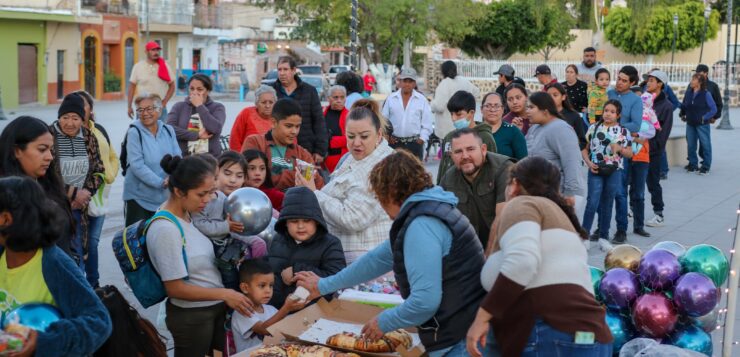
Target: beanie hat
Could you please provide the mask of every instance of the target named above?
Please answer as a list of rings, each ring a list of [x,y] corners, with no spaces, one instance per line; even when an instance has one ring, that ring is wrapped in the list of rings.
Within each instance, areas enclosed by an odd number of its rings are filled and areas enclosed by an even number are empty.
[[[59,108],[58,113],[58,118],[60,118],[64,115],[70,113],[75,113],[79,115],[81,119],[85,119],[84,101],[80,95],[72,93],[65,96]]]

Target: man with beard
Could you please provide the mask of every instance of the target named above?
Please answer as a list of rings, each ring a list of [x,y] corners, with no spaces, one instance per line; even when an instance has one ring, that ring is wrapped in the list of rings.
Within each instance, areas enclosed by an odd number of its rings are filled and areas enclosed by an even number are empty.
[[[515,160],[506,156],[486,151],[487,147],[474,129],[466,128],[453,132],[451,146],[451,156],[455,166],[448,169],[444,176],[440,185],[446,190],[454,193],[459,200],[457,207],[469,220],[482,243],[483,247],[487,247],[490,230],[496,213],[496,204],[505,201],[505,190],[508,183],[508,176],[509,168]]]
[[[151,41],[145,45],[146,59],[137,63],[132,67],[128,92],[128,115],[132,120],[134,116],[134,110],[132,105],[133,99],[142,94],[157,94],[162,100],[162,111],[159,120],[164,120],[167,115],[167,104],[174,94],[175,86],[174,78],[166,62],[160,55],[161,47],[157,42]]]
[[[588,47],[583,50],[583,61],[577,65],[578,73],[578,78],[588,83],[595,81],[595,77],[596,71],[602,67],[601,63],[596,61],[596,50],[592,47]]]

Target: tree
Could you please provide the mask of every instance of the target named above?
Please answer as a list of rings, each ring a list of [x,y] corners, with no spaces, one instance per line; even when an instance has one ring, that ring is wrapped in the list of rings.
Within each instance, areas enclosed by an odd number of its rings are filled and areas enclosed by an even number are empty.
[[[605,34],[607,39],[616,47],[627,53],[637,55],[655,55],[670,51],[672,47],[673,31],[673,14],[678,14],[679,18],[678,33],[676,44],[676,49],[680,51],[688,50],[700,46],[704,25],[704,7],[701,1],[691,1],[683,4],[670,6],[660,5],[653,8],[648,16],[639,26],[635,26],[632,19],[633,13],[631,8],[612,8],[605,20]],[[716,10],[710,16],[706,38],[711,39],[716,37],[719,29],[719,14]]]
[[[572,16],[568,15],[558,5],[550,5],[549,9],[556,11],[556,14],[541,11],[536,9],[535,1],[529,0],[504,0],[479,6],[481,15],[473,18],[471,30],[465,35],[457,38],[448,39],[448,43],[457,46],[470,55],[491,58],[507,58],[516,52],[527,53],[535,53],[549,45],[548,55],[556,48],[567,46],[573,39],[568,35],[573,22]],[[563,26],[560,22],[567,22]]]
[[[564,51],[568,49],[571,43],[576,39],[576,35],[569,32],[576,24],[576,20],[571,16],[561,7],[556,6],[546,6],[547,16],[541,20],[544,21],[543,28],[548,29],[544,46],[536,51],[543,56],[546,62],[550,59],[552,54],[558,50]]]

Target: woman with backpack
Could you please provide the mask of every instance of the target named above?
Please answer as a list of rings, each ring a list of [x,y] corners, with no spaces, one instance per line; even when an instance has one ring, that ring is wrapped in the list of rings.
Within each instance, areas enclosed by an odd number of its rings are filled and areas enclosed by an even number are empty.
[[[166,305],[166,325],[174,340],[174,357],[210,355],[213,349],[223,351],[225,335],[224,326],[227,306],[246,316],[251,316],[252,304],[246,296],[234,290],[224,288],[211,241],[193,225],[191,214],[202,212],[212,197],[215,186],[215,164],[204,155],[193,155],[183,158],[166,155],[161,161],[161,167],[169,175],[166,184],[170,194],[168,199],[160,208],[161,214],[175,217],[156,219],[150,224],[146,234],[147,248],[151,262],[162,281],[168,298]]]
[[[110,185],[114,182],[119,170],[119,162],[117,154],[111,145],[110,139],[107,132],[103,126],[95,122],[94,109],[94,101],[92,97],[88,92],[82,90],[73,93],[79,95],[84,101],[85,116],[83,119],[83,126],[89,129],[98,141],[99,153],[101,159],[103,163],[104,171],[102,175],[103,181],[101,185],[88,206],[88,235],[87,254],[85,260],[85,267],[86,277],[91,286],[96,289],[99,285],[98,258],[98,246],[106,213],[105,206],[107,202],[110,189]]]
[[[45,331],[32,331],[18,356],[87,356],[96,351],[111,334],[111,321],[108,313],[73,260],[54,244],[56,240],[63,237],[66,218],[56,203],[46,195],[41,186],[32,178],[15,176],[0,179],[0,267],[0,290],[4,298],[0,306],[0,315],[4,316],[17,306],[30,303],[48,304],[59,311],[61,318],[50,324]]]
[[[129,128],[121,148],[121,167],[125,176],[123,196],[124,204],[125,226],[130,226],[138,221],[150,218],[163,202],[167,200],[168,194],[166,189],[167,175],[160,166],[161,159],[166,155],[179,156],[181,152],[176,137],[174,129],[158,119],[162,110],[161,98],[155,94],[136,97],[135,102],[137,118]]]

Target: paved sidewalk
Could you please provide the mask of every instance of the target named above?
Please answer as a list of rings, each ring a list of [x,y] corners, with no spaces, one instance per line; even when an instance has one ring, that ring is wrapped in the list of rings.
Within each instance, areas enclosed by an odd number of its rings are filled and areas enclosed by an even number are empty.
[[[667,181],[662,181],[666,206],[664,212],[666,220],[664,227],[656,228],[645,227],[653,236],[645,239],[634,235],[630,224],[628,242],[646,251],[658,241],[673,240],[687,246],[703,243],[715,245],[729,254],[733,236],[727,230],[735,225],[736,211],[740,202],[740,118],[740,109],[732,108],[731,114],[735,131],[712,130],[713,151],[714,155],[712,171],[707,177],[687,173],[680,167],[672,167]],[[106,219],[99,247],[101,284],[112,284],[122,287],[126,284],[114,258],[110,246],[113,233],[122,228],[123,220],[122,203],[120,199],[122,193],[123,177],[119,177],[112,187],[110,213]],[[94,106],[98,120],[108,131],[116,151],[120,151],[120,145],[130,121],[126,115],[125,102],[99,102]],[[56,119],[57,106],[35,106],[5,112],[10,119],[21,115],[34,115],[50,123]],[[249,103],[225,102],[227,117],[225,128],[229,131],[236,116]],[[127,296],[142,312],[145,317],[156,323],[157,307],[143,310],[126,289],[122,289]],[[590,264],[602,268],[605,253],[593,247],[590,251]],[[722,332],[714,332],[715,356],[721,352]],[[735,342],[740,340],[740,315],[732,317],[736,320]],[[652,217],[649,195],[646,191],[646,220]],[[428,170],[436,175],[438,161],[426,163]],[[677,120],[673,130],[680,133],[685,130],[683,123]],[[733,353],[740,356],[740,346],[734,346]],[[9,121],[0,121],[1,131]],[[166,336],[170,336],[162,325],[160,331]],[[173,102],[181,100],[177,97]]]

